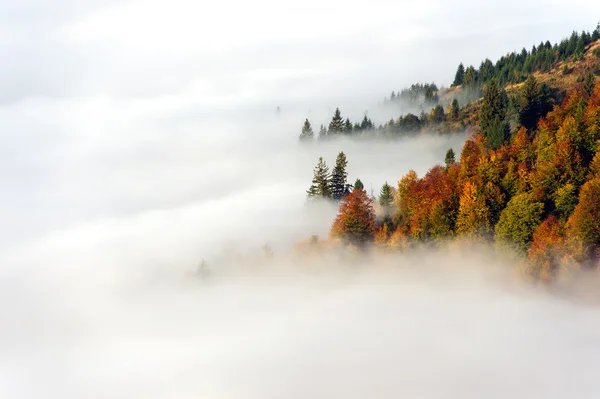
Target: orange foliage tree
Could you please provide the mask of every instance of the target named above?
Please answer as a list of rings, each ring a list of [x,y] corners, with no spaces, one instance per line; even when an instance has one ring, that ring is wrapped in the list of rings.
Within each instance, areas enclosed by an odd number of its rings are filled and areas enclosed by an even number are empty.
[[[375,230],[375,213],[373,207],[372,201],[364,190],[355,189],[344,198],[340,206],[339,213],[334,221],[330,232],[330,236],[358,246],[361,246],[367,242],[372,241]]]
[[[533,241],[528,251],[528,257],[532,266],[529,270],[530,276],[539,279],[544,282],[549,282],[555,275],[560,265],[564,242],[559,221],[555,216],[551,215],[540,224],[533,233]]]
[[[570,250],[575,260],[584,263],[592,262],[598,258],[600,243],[600,178],[594,178],[583,185],[579,194],[579,202],[575,208],[567,223],[567,228],[570,245]]]

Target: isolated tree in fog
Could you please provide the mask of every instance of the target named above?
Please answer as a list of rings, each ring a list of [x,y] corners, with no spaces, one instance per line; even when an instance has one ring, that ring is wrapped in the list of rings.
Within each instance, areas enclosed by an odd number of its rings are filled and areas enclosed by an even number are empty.
[[[316,197],[331,198],[330,184],[330,180],[329,169],[326,164],[326,163],[321,156],[317,165],[314,170],[314,176],[312,182],[312,184],[307,192],[308,198]]]
[[[347,182],[347,175],[346,168],[348,163],[344,152],[340,152],[337,157],[335,166],[332,172],[330,183],[330,189],[333,199],[339,201],[350,192],[350,187]]]
[[[454,81],[452,85],[452,86],[456,86],[464,84],[463,83],[465,72],[464,64],[460,63],[456,72]]]
[[[455,153],[451,147],[446,153],[445,158],[445,162],[446,168],[449,168],[451,165],[456,163]]]
[[[329,125],[329,134],[338,134],[344,131],[345,123],[341,115],[339,108],[336,108],[335,112]]]
[[[357,178],[353,186],[353,190],[364,190],[364,186],[361,180]]]
[[[346,242],[360,246],[367,242],[372,241],[375,230],[375,213],[372,205],[372,201],[364,190],[355,190],[343,199],[337,216],[332,226],[330,235],[335,238],[339,238]]]
[[[306,119],[303,125],[301,133],[299,137],[301,141],[309,141],[313,139],[314,135],[314,133],[310,123],[308,119]]]

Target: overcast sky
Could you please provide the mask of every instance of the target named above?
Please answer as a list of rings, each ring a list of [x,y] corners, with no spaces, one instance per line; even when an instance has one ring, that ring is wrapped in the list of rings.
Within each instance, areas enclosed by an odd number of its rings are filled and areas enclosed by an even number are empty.
[[[515,1],[376,0],[357,2],[334,0],[277,1],[91,0],[0,0],[0,297],[0,398],[168,398],[176,397],[280,398],[292,386],[300,397],[318,397],[304,382],[312,373],[325,374],[342,358],[349,365],[344,375],[322,380],[323,392],[344,393],[344,397],[362,397],[375,380],[382,384],[381,397],[422,392],[435,399],[443,392],[468,392],[473,399],[483,396],[471,377],[476,371],[487,383],[500,388],[508,386],[492,376],[507,375],[514,380],[545,365],[544,356],[561,359],[536,376],[538,384],[509,384],[528,398],[542,393],[559,398],[596,398],[597,329],[589,323],[599,317],[550,301],[533,302],[494,291],[501,299],[490,304],[488,294],[430,296],[432,289],[399,291],[373,285],[344,289],[300,283],[286,288],[227,285],[213,292],[183,291],[174,282],[205,258],[211,259],[229,245],[254,249],[269,241],[278,249],[313,234],[326,235],[337,208],[326,205],[307,211],[304,197],[319,155],[332,165],[339,150],[348,153],[350,181],[358,177],[376,193],[385,180],[393,185],[412,168],[422,175],[452,147],[458,153],[467,135],[429,136],[389,143],[343,141],[300,147],[296,141],[305,116],[316,126],[327,122],[336,106],[354,120],[368,111],[378,124],[392,116],[376,107],[385,95],[420,80],[449,86],[459,62],[476,64],[546,40],[557,41],[576,30],[592,30],[600,17],[600,2],[583,0],[531,2]],[[461,256],[449,263],[447,254],[433,254],[430,263],[446,266],[490,264],[491,260]],[[436,375],[448,376],[438,390],[428,383],[433,362]],[[449,336],[432,334],[415,348],[409,343],[431,330],[450,331]],[[477,338],[489,351],[458,350]],[[457,315],[458,320],[482,320],[477,330],[446,315]],[[333,343],[342,335],[348,338],[345,346],[330,352]],[[300,367],[276,374],[291,358]],[[448,348],[448,361],[436,362],[440,348]],[[392,317],[400,308],[411,329]],[[364,345],[366,358],[355,357],[356,346]],[[198,375],[210,375],[208,384],[198,385]],[[309,364],[317,357],[325,361],[315,370]],[[571,382],[579,387],[581,395],[572,395]],[[538,351],[538,333],[547,339]],[[396,371],[408,378],[399,386]],[[281,118],[275,118],[275,107],[282,106]],[[354,383],[340,391],[344,379]],[[252,359],[266,359],[258,368]],[[388,333],[369,341],[380,330]],[[507,326],[500,335],[496,324]],[[405,363],[395,362],[408,352]],[[519,363],[509,358],[524,355]],[[347,334],[359,323],[363,328]],[[514,307],[525,309],[515,316]],[[463,369],[455,364],[466,359]]]

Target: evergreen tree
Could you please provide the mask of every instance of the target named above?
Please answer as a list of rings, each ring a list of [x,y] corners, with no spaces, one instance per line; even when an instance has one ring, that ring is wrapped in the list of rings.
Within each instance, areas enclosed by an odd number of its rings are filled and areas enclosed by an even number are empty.
[[[519,112],[518,110],[520,124],[529,130],[535,127],[539,118],[542,116],[542,94],[539,86],[536,80],[532,75],[525,82],[519,93],[518,104]]]
[[[460,108],[458,100],[455,98],[454,98],[451,104],[450,113],[451,118],[454,120],[458,119],[460,112]]]
[[[353,130],[353,127],[351,122],[349,118],[347,118],[344,125],[344,132],[347,134],[351,134]]]
[[[476,72],[473,66],[469,66],[466,70],[465,73],[463,80],[463,85],[469,88],[475,86],[476,80]]]
[[[593,74],[591,73],[587,73],[584,79],[584,81],[582,87],[585,94],[588,98],[591,96],[594,90],[595,84],[595,78]]]
[[[439,104],[431,110],[431,116],[432,122],[436,123],[440,123],[444,121],[445,117],[445,115],[443,107]]]
[[[327,138],[327,131],[324,125],[322,124],[320,125],[319,134],[319,139],[322,140]]]
[[[348,163],[344,152],[340,152],[337,157],[335,166],[332,172],[330,183],[330,191],[332,195],[333,199],[338,201],[347,195],[350,191],[350,187],[347,182],[347,176],[346,167]]]
[[[373,122],[368,118],[366,114],[365,115],[360,126],[362,131],[369,130],[370,130],[374,128]]]
[[[455,153],[451,147],[446,153],[445,158],[445,162],[446,168],[448,168],[452,165],[456,163]]]
[[[361,180],[357,178],[353,186],[353,190],[364,190],[364,186]]]
[[[392,188],[386,181],[383,185],[380,191],[379,198],[379,203],[386,213],[393,206],[394,202],[394,193]]]
[[[312,129],[311,125],[308,119],[305,119],[304,125],[303,125],[301,133],[299,137],[301,141],[309,141],[313,139],[314,137],[314,133]]]
[[[596,40],[600,39],[600,21],[597,25],[596,29],[593,32],[591,36],[592,41],[596,41]]]
[[[338,134],[342,132],[343,132],[345,123],[341,115],[339,108],[336,108],[334,115],[329,125],[328,131],[330,135],[334,134]]]
[[[314,170],[314,176],[312,182],[312,184],[307,192],[308,198],[319,196],[325,198],[331,198],[330,182],[330,178],[329,169],[326,164],[326,163],[321,156],[317,165]]]
[[[496,79],[492,79],[485,88],[483,100],[479,113],[479,123],[484,137],[493,136],[492,141],[497,146],[498,140],[502,140],[501,145],[507,137],[505,137],[505,123],[507,100],[506,92],[498,84]]]
[[[464,64],[460,63],[457,70],[454,81],[452,85],[453,86],[455,86],[462,85],[464,80],[465,72]]]

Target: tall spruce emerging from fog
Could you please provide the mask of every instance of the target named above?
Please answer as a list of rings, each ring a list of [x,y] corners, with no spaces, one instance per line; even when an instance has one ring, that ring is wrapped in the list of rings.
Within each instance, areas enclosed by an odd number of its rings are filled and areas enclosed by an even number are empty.
[[[520,91],[518,99],[519,113],[519,121],[522,126],[529,130],[535,127],[539,118],[542,116],[542,98],[540,88],[536,80],[532,75],[525,82]]]
[[[337,157],[335,166],[332,172],[330,184],[330,189],[333,199],[339,201],[345,197],[350,192],[350,188],[347,182],[347,176],[346,167],[348,163],[344,152],[340,152]]]
[[[330,178],[329,169],[326,164],[326,163],[321,156],[317,165],[314,170],[314,176],[312,182],[312,184],[307,192],[309,198],[319,197],[327,198],[331,198],[330,182]]]
[[[329,126],[328,130],[330,135],[334,134],[338,134],[344,132],[345,122],[342,117],[339,108],[336,108],[335,112],[329,125]]]
[[[301,133],[299,137],[300,141],[311,141],[314,137],[314,133],[310,123],[308,119],[306,119],[303,125]]]

